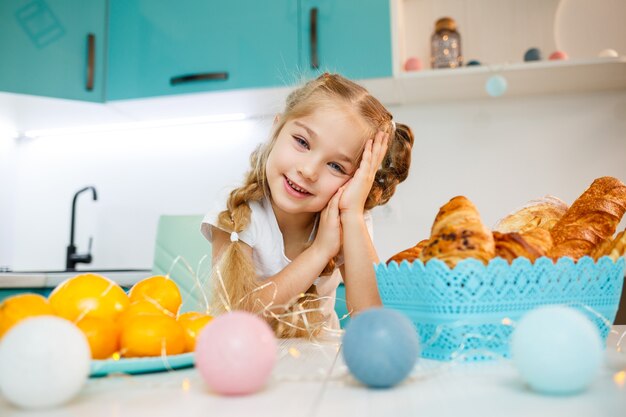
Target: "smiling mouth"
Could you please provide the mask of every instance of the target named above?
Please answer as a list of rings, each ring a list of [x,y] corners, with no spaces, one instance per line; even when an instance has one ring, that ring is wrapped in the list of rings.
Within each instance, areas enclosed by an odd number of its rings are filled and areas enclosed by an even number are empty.
[[[306,190],[303,188],[302,188],[293,182],[287,177],[285,175],[285,179],[288,184],[292,189],[301,194],[306,195],[310,195],[311,193]]]

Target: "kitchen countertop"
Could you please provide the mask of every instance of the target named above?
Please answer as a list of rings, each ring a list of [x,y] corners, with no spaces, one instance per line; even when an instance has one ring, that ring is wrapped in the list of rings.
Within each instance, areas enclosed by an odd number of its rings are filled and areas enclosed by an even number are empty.
[[[0,289],[13,288],[53,288],[66,279],[84,273],[94,273],[99,274],[111,279],[122,286],[131,286],[138,281],[151,275],[151,270],[147,269],[134,269],[118,270],[112,269],[106,270],[101,270],[58,271],[32,271],[0,272]]]
[[[26,412],[12,407],[4,399],[0,399],[0,415],[4,417],[32,416],[51,417],[88,416],[92,417],[241,416],[302,416],[311,417],[354,416],[496,416],[626,416],[626,353],[615,350],[617,340],[626,330],[626,326],[614,326],[614,331],[608,338],[605,364],[590,388],[581,394],[570,396],[547,396],[534,393],[524,386],[509,360],[473,363],[451,363],[420,359],[410,377],[396,388],[379,390],[369,389],[357,383],[349,374],[341,356],[339,341],[312,342],[301,339],[287,339],[280,342],[279,359],[268,384],[261,392],[249,396],[233,397],[220,396],[208,390],[195,368],[134,376],[114,376],[90,379],[79,395],[66,405],[56,409]]]

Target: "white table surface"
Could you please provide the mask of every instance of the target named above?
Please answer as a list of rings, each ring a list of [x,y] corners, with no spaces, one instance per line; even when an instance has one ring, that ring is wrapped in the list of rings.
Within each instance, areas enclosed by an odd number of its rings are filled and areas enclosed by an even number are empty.
[[[249,396],[229,397],[220,396],[208,390],[195,368],[134,376],[114,376],[90,379],[80,393],[70,402],[56,409],[29,411],[16,409],[0,397],[0,416],[91,417],[149,417],[272,416],[329,416],[453,416],[457,417],[486,416],[569,416],[626,416],[626,353],[615,350],[617,338],[626,331],[626,326],[615,326],[607,342],[606,360],[599,374],[588,391],[572,396],[546,396],[532,392],[522,383],[510,361],[504,359],[481,363],[442,362],[420,359],[410,377],[400,385],[390,389],[379,390],[369,389],[356,382],[349,374],[341,357],[339,341],[310,342],[300,339],[281,340],[280,356],[269,383],[262,391]]]

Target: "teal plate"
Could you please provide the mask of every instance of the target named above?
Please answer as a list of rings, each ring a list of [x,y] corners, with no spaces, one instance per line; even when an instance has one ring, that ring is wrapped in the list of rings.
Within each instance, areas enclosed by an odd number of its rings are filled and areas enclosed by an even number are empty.
[[[190,367],[194,366],[194,352],[184,353],[185,354],[153,357],[127,358],[122,358],[118,360],[111,359],[105,360],[91,360],[91,366],[90,377],[95,377],[104,376],[117,373],[128,374],[139,374],[155,372],[161,372]]]

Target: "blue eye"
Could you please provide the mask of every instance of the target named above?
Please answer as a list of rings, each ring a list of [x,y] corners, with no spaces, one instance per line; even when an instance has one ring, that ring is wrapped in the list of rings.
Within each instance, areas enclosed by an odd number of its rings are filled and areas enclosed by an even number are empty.
[[[342,166],[336,163],[332,162],[328,164],[331,168],[332,169],[342,174],[346,174],[346,173]]]
[[[294,140],[298,143],[298,145],[303,147],[307,149],[309,149],[309,145],[307,141],[306,140],[302,138],[297,136],[293,136]]]

